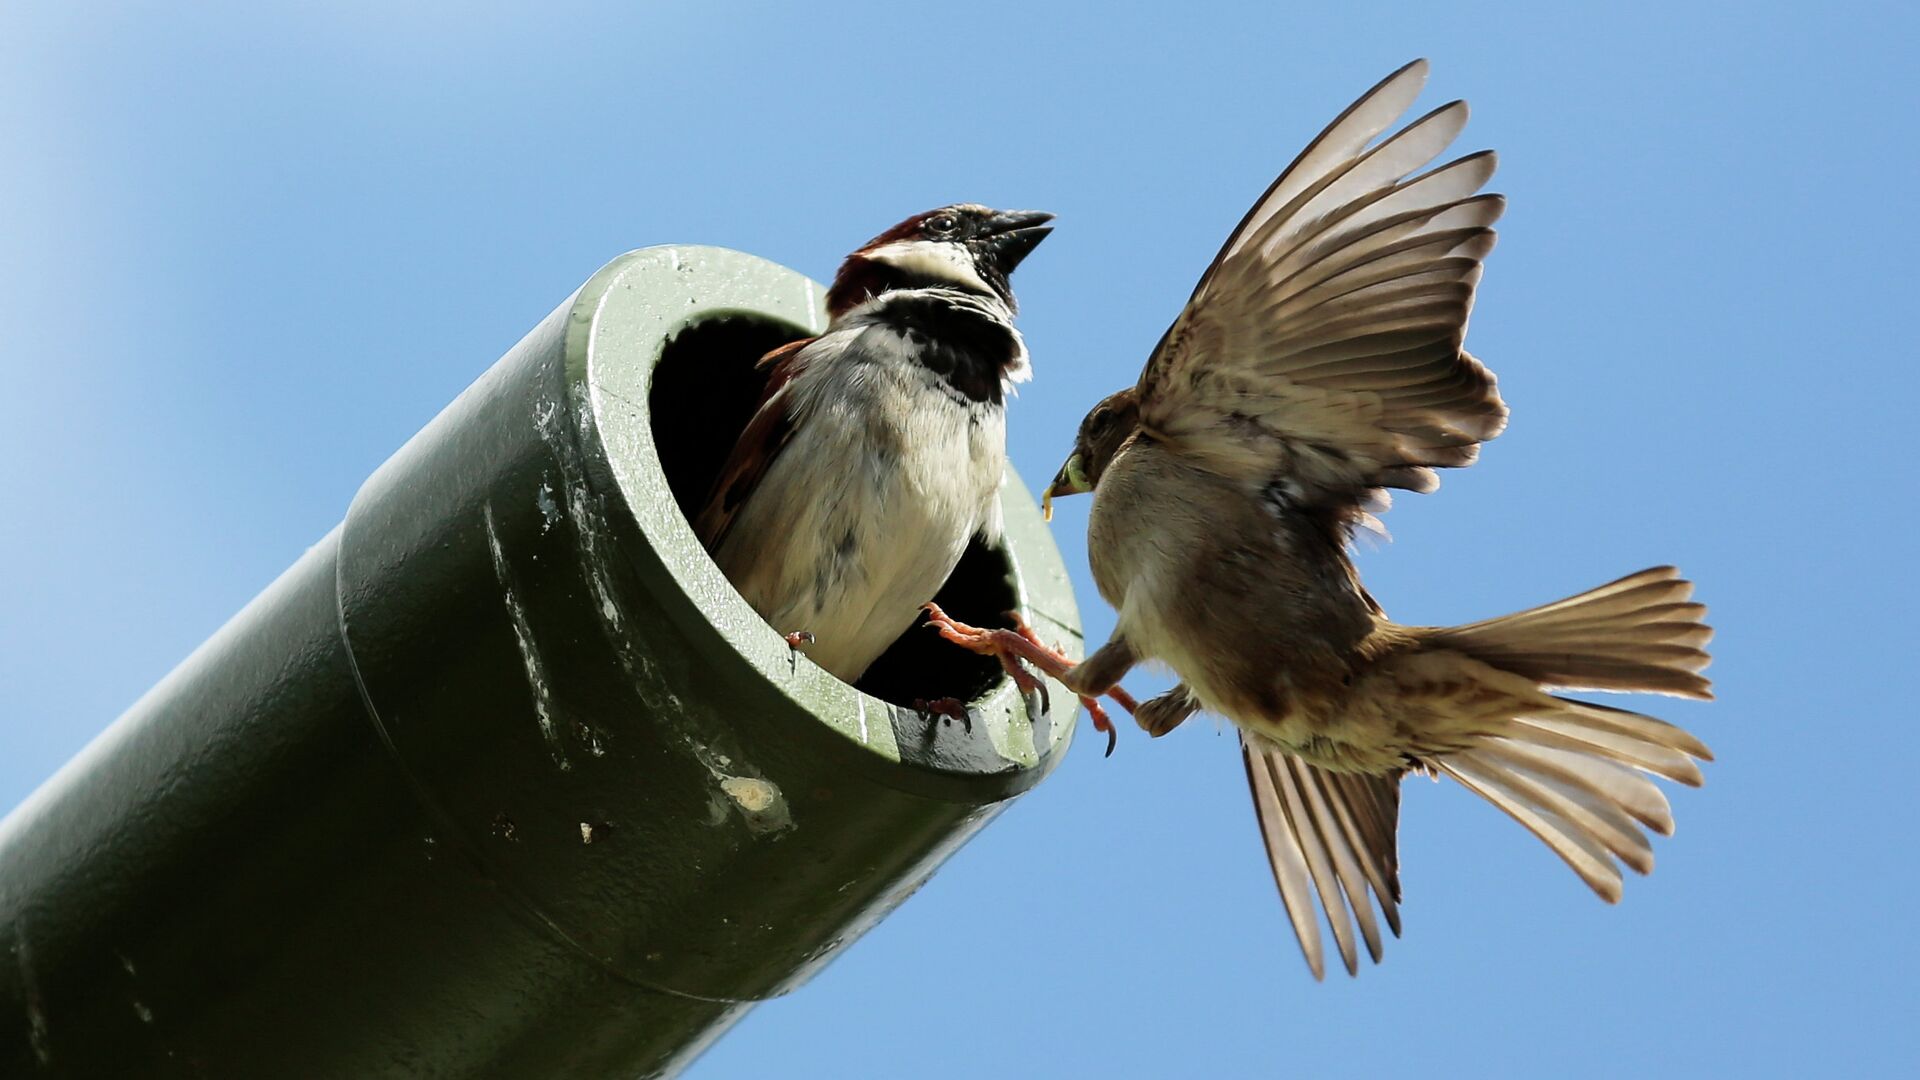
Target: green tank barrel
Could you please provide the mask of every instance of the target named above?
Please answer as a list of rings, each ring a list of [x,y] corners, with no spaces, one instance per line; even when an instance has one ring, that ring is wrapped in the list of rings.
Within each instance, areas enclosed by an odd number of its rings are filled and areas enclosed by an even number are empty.
[[[798,658],[728,585],[691,533],[683,508],[702,496],[753,405],[764,350],[823,326],[819,285],[753,256],[698,246],[634,251],[605,267],[366,481],[339,525],[0,824],[0,1074],[9,1077],[624,1077],[673,1074],[758,1001],[794,988],[919,887],[949,854],[1055,765],[1071,741],[1073,697],[1055,686],[1051,717],[985,660],[912,630],[853,688]],[[970,550],[938,598],[959,618],[986,621],[1015,607],[1072,652],[1079,648],[1078,616],[1062,564],[1028,491],[1010,474],[1004,491],[1006,540]],[[914,701],[951,696],[969,703],[965,722],[915,710]]]

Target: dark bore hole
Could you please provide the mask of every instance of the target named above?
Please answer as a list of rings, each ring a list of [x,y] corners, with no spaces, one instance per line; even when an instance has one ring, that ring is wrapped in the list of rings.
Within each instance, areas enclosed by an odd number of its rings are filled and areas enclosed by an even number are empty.
[[[705,320],[682,331],[668,344],[653,375],[649,406],[656,447],[668,484],[682,513],[690,519],[699,511],[733,446],[752,415],[766,379],[755,363],[770,350],[804,335],[804,330],[775,321],[743,315]],[[910,628],[869,669],[856,686],[865,692],[903,706],[946,696],[969,702],[991,689],[1002,676],[997,663],[944,642],[921,622]],[[1003,613],[1016,605],[1011,568],[1005,553],[975,539],[935,598],[953,617],[980,625],[1004,625]],[[823,633],[827,628],[782,628]]]

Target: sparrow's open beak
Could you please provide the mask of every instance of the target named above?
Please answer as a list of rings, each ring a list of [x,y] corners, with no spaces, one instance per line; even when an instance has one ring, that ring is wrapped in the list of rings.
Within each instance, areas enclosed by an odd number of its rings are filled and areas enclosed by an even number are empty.
[[[1073,453],[1042,494],[1043,519],[1051,521],[1051,502],[1056,495],[1064,496],[1089,492],[1093,489],[1087,482],[1084,474],[1081,457],[1078,453]]]
[[[998,211],[984,223],[983,233],[977,241],[990,255],[1003,273],[1010,273],[1053,230],[1047,224],[1055,215],[1036,211]]]

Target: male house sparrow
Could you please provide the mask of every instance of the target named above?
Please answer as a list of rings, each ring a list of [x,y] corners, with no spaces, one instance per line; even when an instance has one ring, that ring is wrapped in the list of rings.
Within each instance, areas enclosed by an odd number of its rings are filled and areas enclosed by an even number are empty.
[[[1437,468],[1466,466],[1507,421],[1492,373],[1460,347],[1501,197],[1477,193],[1495,168],[1491,153],[1474,154],[1410,178],[1444,150],[1467,119],[1464,102],[1449,103],[1367,149],[1420,92],[1427,64],[1417,60],[1374,87],[1318,136],[1243,218],[1154,352],[1137,385],[1106,398],[1089,413],[1048,495],[1094,491],[1088,546],[1096,584],[1120,615],[1112,639],[1077,667],[1018,635],[935,620],[945,635],[979,650],[1027,655],[1082,695],[1107,691],[1137,662],[1158,658],[1183,682],[1137,709],[1136,721],[1158,736],[1202,708],[1234,721],[1273,873],[1311,970],[1323,976],[1322,947],[1312,892],[1318,892],[1347,971],[1358,971],[1352,914],[1376,963],[1382,947],[1369,890],[1399,934],[1396,832],[1400,778],[1414,770],[1450,776],[1532,830],[1609,903],[1621,895],[1620,863],[1645,874],[1653,864],[1645,829],[1671,833],[1668,801],[1646,773],[1697,786],[1707,747],[1684,730],[1648,716],[1550,695],[1546,687],[1652,692],[1707,699],[1704,610],[1672,567],[1657,567],[1541,608],[1449,629],[1394,624],[1363,588],[1346,551],[1350,534],[1388,504],[1384,488],[1434,491]]]
[[[1000,530],[997,496],[1005,465],[1004,406],[1008,387],[1029,377],[1028,350],[1013,324],[1015,301],[1007,277],[1049,232],[1049,214],[964,204],[908,217],[846,258],[826,296],[830,322],[824,334],[775,348],[759,362],[770,370],[760,402],[693,523],[695,530],[728,578],[759,614],[828,671],[851,683],[910,625],[954,568],[974,533],[992,540]]]

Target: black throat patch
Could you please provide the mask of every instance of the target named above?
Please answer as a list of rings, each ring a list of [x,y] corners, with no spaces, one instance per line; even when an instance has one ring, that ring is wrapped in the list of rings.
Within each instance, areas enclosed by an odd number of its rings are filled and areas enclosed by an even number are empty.
[[[873,311],[874,320],[900,335],[914,358],[937,375],[961,397],[971,402],[1003,403],[1003,378],[1021,354],[1021,343],[1011,326],[980,308],[978,300],[966,295],[943,296],[944,289],[889,295]]]

